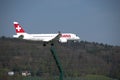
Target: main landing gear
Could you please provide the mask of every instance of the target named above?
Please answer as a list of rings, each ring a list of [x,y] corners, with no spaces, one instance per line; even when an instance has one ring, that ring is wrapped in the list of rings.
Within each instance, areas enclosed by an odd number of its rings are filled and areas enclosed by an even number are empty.
[[[43,46],[47,46],[49,43],[46,43],[44,41]],[[50,45],[53,46],[54,46],[54,43],[50,43]]]

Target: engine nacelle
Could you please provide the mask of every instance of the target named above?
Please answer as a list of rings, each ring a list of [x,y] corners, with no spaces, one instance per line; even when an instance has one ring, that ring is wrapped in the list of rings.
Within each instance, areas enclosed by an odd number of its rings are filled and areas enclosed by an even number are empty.
[[[60,37],[59,42],[63,43],[67,43],[67,39],[65,38],[61,38]]]

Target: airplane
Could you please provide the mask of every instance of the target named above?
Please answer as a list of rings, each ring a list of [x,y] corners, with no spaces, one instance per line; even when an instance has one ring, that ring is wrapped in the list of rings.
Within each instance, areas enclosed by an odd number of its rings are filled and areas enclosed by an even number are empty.
[[[27,40],[38,41],[42,41],[46,43],[49,42],[56,40],[57,40],[62,43],[66,43],[70,40],[74,41],[77,42],[75,41],[80,41],[80,39],[76,34],[70,33],[60,33],[60,32],[53,34],[32,34],[26,33],[24,29],[22,28],[18,22],[13,22],[15,30],[16,30],[16,34],[18,35],[13,35],[14,38],[18,38]]]

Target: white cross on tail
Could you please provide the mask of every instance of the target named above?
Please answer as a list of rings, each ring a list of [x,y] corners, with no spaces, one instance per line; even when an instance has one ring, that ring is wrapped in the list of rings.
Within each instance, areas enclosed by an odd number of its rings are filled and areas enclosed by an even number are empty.
[[[21,27],[19,27],[19,24],[16,28],[19,32],[21,29]]]

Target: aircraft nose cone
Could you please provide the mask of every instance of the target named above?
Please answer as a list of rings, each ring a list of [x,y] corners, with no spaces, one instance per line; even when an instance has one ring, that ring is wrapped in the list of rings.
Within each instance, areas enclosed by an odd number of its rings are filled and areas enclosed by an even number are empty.
[[[80,39],[78,36],[77,39]]]

